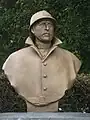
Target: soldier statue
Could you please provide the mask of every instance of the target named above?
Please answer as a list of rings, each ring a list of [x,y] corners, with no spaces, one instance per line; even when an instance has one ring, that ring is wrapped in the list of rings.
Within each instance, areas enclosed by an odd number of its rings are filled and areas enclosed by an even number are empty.
[[[81,64],[80,60],[73,54],[67,50],[64,49],[59,46],[62,42],[60,39],[55,36],[56,22],[56,20],[51,14],[44,10],[43,10],[36,13],[31,17],[30,22],[30,26],[29,31],[30,29],[30,34],[28,38],[27,38],[25,42],[28,46],[13,53],[8,57],[3,65],[2,69],[3,69],[5,74],[8,78],[10,82],[13,87],[22,98],[26,101],[27,109],[28,112],[57,112],[58,110],[58,103],[60,99],[64,96],[66,90],[70,89],[72,87],[75,80],[77,74],[80,68]]]

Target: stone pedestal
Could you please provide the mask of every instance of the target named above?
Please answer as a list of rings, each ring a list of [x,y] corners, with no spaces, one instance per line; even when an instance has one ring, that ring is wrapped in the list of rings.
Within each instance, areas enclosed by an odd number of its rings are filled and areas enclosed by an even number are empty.
[[[57,112],[58,113],[36,113],[30,112],[32,113],[1,113],[0,116],[0,120],[90,120],[90,113],[63,113],[65,112],[61,113]]]

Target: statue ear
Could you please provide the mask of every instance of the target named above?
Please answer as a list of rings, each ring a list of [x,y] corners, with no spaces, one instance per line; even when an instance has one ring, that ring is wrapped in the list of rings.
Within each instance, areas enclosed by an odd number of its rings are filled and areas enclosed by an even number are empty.
[[[35,34],[34,33],[34,31],[32,27],[31,29],[31,33]]]

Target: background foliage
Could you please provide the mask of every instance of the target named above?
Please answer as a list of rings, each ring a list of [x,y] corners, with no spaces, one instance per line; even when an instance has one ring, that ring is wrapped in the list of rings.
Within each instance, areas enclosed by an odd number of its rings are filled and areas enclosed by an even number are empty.
[[[9,54],[16,50],[21,48],[24,46],[24,42],[28,35],[29,22],[31,15],[40,10],[44,9],[50,12],[57,20],[57,30],[56,34],[63,42],[62,46],[67,49],[75,53],[81,60],[83,64],[82,63],[82,68],[81,70],[85,72],[90,72],[90,63],[89,65],[90,57],[90,48],[89,33],[90,23],[89,21],[90,17],[89,12],[90,14],[90,1],[88,0],[12,0],[0,0],[0,68],[5,60]]]
[[[69,50],[74,53],[79,57],[82,62],[81,74],[82,72],[86,73],[90,73],[90,62],[89,64],[90,58],[90,43],[89,39],[90,25],[89,19],[90,21],[90,1],[88,0],[0,0],[0,70],[5,60],[8,56],[11,53],[23,47],[24,47],[24,43],[29,34],[29,21],[31,16],[36,12],[44,9],[48,11],[55,17],[57,21],[57,25],[56,34],[63,42],[62,47],[63,47]],[[62,107],[59,103],[61,110],[62,111],[89,111],[90,109],[90,102],[89,104],[90,98],[90,75],[79,75],[74,86],[70,91],[66,92],[66,95],[61,99]],[[16,92],[15,94],[12,92],[8,91],[9,86],[6,91],[2,91],[4,87],[3,86],[3,85],[7,85],[7,82],[3,83],[4,81],[1,79],[6,79],[1,77],[0,80],[0,91],[2,97],[0,99],[0,104],[7,105],[3,107],[6,109],[4,109],[0,108],[1,113],[2,112],[9,111],[15,111],[15,108],[16,105],[16,109],[18,105],[18,100],[20,103],[20,98],[17,97]],[[14,107],[13,107],[9,109],[9,106],[11,106],[11,101],[7,101],[7,100],[11,99],[7,97],[9,92],[12,98],[13,95],[14,97],[12,100],[13,105],[15,105]],[[27,109],[25,109],[21,110],[22,107],[18,108],[16,111],[23,111]],[[19,105],[23,106],[20,104],[19,104]],[[4,92],[5,94],[2,93]],[[21,101],[22,104],[22,99]],[[8,102],[3,102],[6,101]]]

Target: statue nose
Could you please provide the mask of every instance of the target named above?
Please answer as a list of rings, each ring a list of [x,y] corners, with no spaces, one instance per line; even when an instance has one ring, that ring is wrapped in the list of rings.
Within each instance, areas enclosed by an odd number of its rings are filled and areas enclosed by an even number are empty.
[[[48,30],[49,30],[49,25],[47,24],[45,24],[45,29]]]

